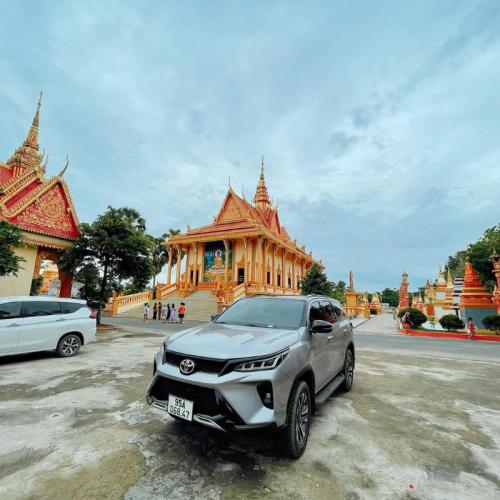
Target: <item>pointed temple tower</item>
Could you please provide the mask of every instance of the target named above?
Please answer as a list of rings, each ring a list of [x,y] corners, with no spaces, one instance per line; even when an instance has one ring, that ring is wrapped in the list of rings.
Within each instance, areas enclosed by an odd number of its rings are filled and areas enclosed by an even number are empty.
[[[465,323],[470,316],[478,328],[484,328],[482,320],[485,316],[497,314],[491,295],[482,284],[478,274],[473,268],[470,262],[465,262],[465,270],[463,290],[461,296],[460,304],[461,318]]]
[[[212,224],[196,228],[188,228],[186,233],[170,237],[166,243],[170,249],[170,257],[176,252],[181,258],[181,264],[176,267],[175,281],[172,275],[173,264],[171,258],[168,264],[166,285],[159,285],[156,297],[163,298],[174,293],[180,293],[183,298],[200,291],[212,291],[220,303],[227,304],[243,296],[262,293],[278,295],[299,294],[299,283],[314,261],[311,253],[306,253],[304,246],[299,246],[289,235],[280,221],[277,208],[273,207],[267,189],[264,172],[263,159],[253,203],[237,195],[230,186],[219,211]]]
[[[363,310],[357,293],[355,290],[353,274],[352,269],[349,274],[349,289],[345,292],[346,302],[344,308],[347,317],[352,318],[356,317],[362,314]]]
[[[446,285],[445,297],[444,310],[444,314],[456,314],[453,306],[454,282],[451,273],[448,268],[447,274]]]
[[[435,318],[435,289],[433,284],[428,280],[427,280],[424,292],[424,314],[429,318]]]
[[[410,306],[410,302],[408,290],[408,274],[404,271],[402,275],[402,280],[399,292],[399,303],[398,308],[399,310],[407,308]]]
[[[40,275],[40,266],[43,260],[50,260],[57,263],[63,252],[70,247],[79,235],[77,217],[68,187],[63,177],[64,171],[51,178],[44,178],[47,162],[43,163],[44,155],[39,153],[39,126],[42,94],[40,94],[34,117],[26,138],[6,163],[0,162],[0,220],[6,220],[20,227],[23,235],[24,247],[15,249],[16,254],[24,258],[17,276],[0,277],[0,296],[19,295],[29,295],[32,281]],[[70,276],[59,272],[60,296],[70,296],[72,280]]]
[[[377,292],[372,293],[372,298],[370,304],[370,310],[375,310],[375,315],[379,315],[382,314],[382,306]]]
[[[435,313],[434,315],[437,320],[448,312],[445,312],[446,308],[446,300],[447,282],[444,275],[444,272],[441,267],[439,269],[437,282],[435,288],[435,304],[434,309]]]

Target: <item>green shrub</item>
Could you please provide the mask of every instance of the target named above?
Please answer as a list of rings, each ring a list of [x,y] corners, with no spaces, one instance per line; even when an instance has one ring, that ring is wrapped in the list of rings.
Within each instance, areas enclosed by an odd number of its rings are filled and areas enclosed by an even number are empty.
[[[500,332],[500,316],[498,315],[490,315],[483,318],[482,322],[487,329],[496,332]]]
[[[439,322],[444,329],[448,331],[456,331],[465,328],[464,322],[454,314],[448,314],[440,318]]]
[[[413,328],[417,328],[427,321],[427,316],[423,313],[417,309],[413,308],[406,308],[399,311],[398,316],[400,320],[407,311],[411,314],[409,319],[413,327]]]

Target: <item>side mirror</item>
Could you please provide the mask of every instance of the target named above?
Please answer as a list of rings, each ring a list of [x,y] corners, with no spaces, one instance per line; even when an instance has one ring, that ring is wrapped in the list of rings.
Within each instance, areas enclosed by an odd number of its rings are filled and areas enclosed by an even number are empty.
[[[211,321],[215,321],[220,315],[221,314],[215,314],[211,315]]]
[[[313,333],[329,333],[333,331],[333,325],[330,323],[326,321],[322,320],[314,320],[312,324],[312,325],[311,329]]]

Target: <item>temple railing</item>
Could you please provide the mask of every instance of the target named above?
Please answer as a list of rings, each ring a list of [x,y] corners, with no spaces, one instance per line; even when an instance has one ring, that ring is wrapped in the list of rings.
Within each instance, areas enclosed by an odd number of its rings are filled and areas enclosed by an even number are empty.
[[[119,296],[111,297],[106,305],[105,310],[109,315],[114,316],[136,307],[152,299],[152,292],[148,291],[134,294]]]
[[[246,295],[264,294],[281,295],[300,295],[300,291],[296,289],[280,287],[281,286],[270,285],[251,282],[246,284]]]
[[[162,300],[169,295],[177,290],[177,287],[175,283],[170,285],[164,284],[158,284],[156,287],[156,299],[158,300]]]

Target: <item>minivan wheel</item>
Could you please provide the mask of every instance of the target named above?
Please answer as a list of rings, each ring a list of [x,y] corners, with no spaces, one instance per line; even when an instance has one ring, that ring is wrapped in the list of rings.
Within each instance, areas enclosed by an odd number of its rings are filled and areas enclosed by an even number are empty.
[[[343,384],[342,384],[341,388],[343,392],[348,392],[352,389],[354,372],[354,357],[351,349],[348,349],[346,353],[344,368],[344,371],[343,371],[345,379]]]
[[[282,432],[282,451],[287,456],[295,459],[300,457],[306,448],[309,432],[312,409],[311,396],[308,384],[304,381],[300,381],[295,387],[290,397],[287,413],[287,424],[285,428]]]
[[[79,352],[81,345],[81,341],[78,335],[74,334],[68,334],[61,338],[58,344],[57,351],[58,355],[64,357],[69,357],[73,356]]]

